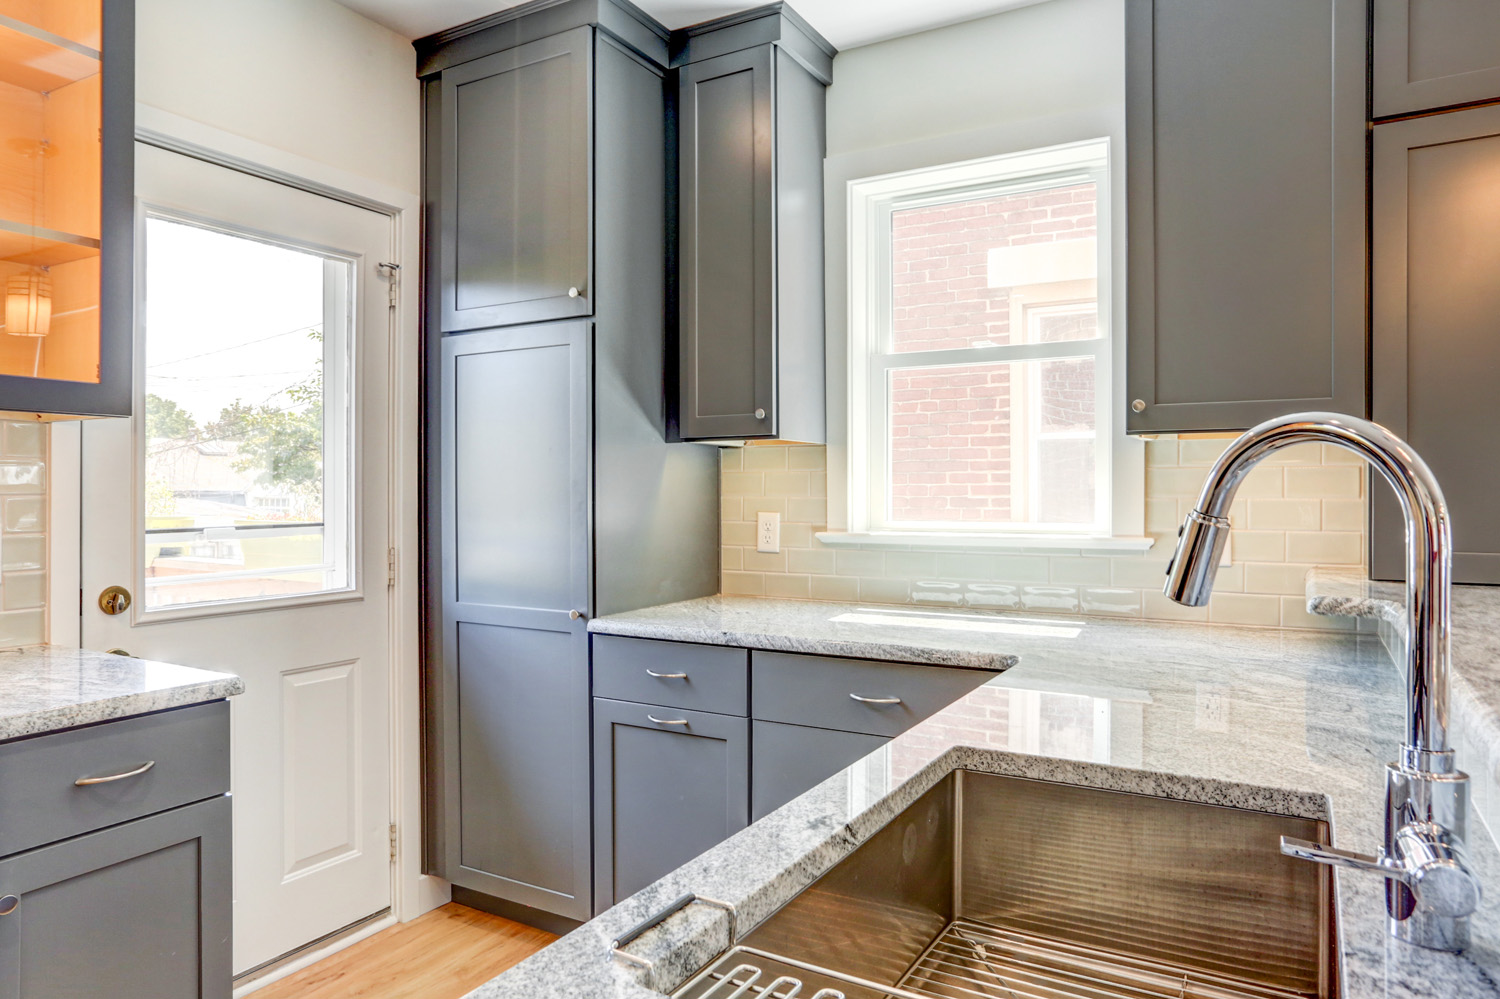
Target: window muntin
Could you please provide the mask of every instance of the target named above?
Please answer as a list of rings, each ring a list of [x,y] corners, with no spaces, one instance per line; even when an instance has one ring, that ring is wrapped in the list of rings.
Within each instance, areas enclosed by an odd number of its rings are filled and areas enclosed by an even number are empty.
[[[1107,146],[1099,141],[882,178],[852,185],[852,321],[851,530],[859,531],[1110,534],[1110,378]]]
[[[141,568],[146,611],[297,597],[352,588],[351,391],[354,261],[319,250],[192,220],[151,213],[144,222],[144,385],[142,451],[144,518]]]

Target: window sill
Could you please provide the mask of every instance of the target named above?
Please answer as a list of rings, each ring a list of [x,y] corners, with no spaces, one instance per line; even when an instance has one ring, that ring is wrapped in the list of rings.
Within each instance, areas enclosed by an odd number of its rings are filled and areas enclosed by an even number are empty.
[[[1055,553],[1061,552],[1118,554],[1143,553],[1156,544],[1153,537],[1105,536],[1054,534],[981,534],[885,531],[863,532],[830,532],[816,532],[816,538],[825,545],[839,547],[1004,551],[1027,552],[1031,551]]]

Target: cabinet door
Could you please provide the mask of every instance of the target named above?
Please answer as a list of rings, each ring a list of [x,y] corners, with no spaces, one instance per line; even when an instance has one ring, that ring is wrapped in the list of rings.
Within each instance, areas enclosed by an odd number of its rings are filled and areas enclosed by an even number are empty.
[[[438,184],[441,250],[441,324],[444,332],[591,315],[591,27],[580,27],[464,64],[443,73],[441,88],[441,178]]]
[[[679,93],[680,183],[680,362],[682,435],[688,439],[765,437],[776,434],[774,186],[771,46],[761,46],[685,65],[680,71]]]
[[[443,876],[460,885],[576,919],[589,916],[589,786],[586,616],[589,610],[589,323],[578,322],[447,337],[443,343],[441,444],[443,632],[437,692],[442,733],[434,785],[442,788]]]
[[[888,739],[878,736],[762,721],[752,722],[754,764],[751,779],[751,822],[757,820],[887,743]]]
[[[747,824],[748,790],[748,719],[598,698],[594,702],[596,854],[596,907],[599,912],[642,889],[721,842]]]
[[[1134,433],[1244,429],[1272,417],[1302,410],[1366,411],[1365,341],[1366,0],[1127,0],[1127,178],[1129,221],[1127,380],[1127,428]]]
[[[0,916],[0,999],[82,999],[107,995],[113,999],[227,999],[231,994],[231,899],[230,801],[220,797],[0,860],[0,896],[17,895],[21,903],[10,915]]]
[[[5,160],[10,179],[0,214],[0,280],[23,306],[0,336],[0,410],[13,413],[129,417],[134,402],[135,90],[135,13],[133,0],[89,0],[5,7],[7,45],[0,47],[0,76],[6,81]]]
[[[1490,0],[1373,0],[1373,111],[1376,118],[1500,98],[1500,5]]]
[[[1500,584],[1500,523],[1494,515],[1495,496],[1500,495],[1500,397],[1495,390],[1495,375],[1500,369],[1500,337],[1495,334],[1500,310],[1500,134],[1500,107],[1487,107],[1375,126],[1372,183],[1373,416],[1408,441],[1436,473],[1452,512],[1455,582]],[[1392,490],[1372,475],[1371,570],[1376,579],[1404,579],[1404,536],[1402,519]]]

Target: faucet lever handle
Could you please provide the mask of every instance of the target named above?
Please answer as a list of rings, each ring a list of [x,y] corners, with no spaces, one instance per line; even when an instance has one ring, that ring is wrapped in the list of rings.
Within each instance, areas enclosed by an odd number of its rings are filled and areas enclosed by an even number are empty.
[[[1399,881],[1405,881],[1405,874],[1399,867],[1377,856],[1352,852],[1294,837],[1282,836],[1280,840],[1280,852],[1284,855],[1336,867],[1372,872]]]

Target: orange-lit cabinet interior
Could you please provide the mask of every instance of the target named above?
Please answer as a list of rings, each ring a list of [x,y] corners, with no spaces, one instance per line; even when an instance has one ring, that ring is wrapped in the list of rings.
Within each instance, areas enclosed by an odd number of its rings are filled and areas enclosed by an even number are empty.
[[[127,416],[131,411],[133,187],[133,0],[0,0],[0,297],[0,412],[41,416]]]

